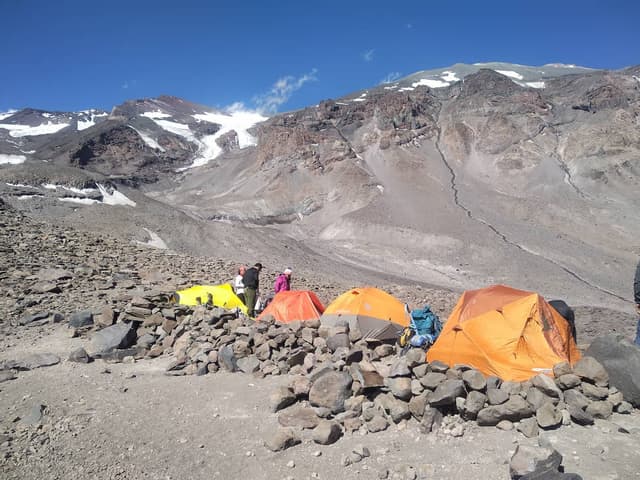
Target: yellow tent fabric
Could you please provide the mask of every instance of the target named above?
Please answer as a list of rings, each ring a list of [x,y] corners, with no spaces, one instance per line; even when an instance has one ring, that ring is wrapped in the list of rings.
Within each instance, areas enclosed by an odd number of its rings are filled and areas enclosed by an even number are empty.
[[[359,328],[364,338],[373,338],[378,340],[395,342],[404,328],[410,323],[404,308],[404,304],[390,294],[373,287],[351,289],[338,297],[326,308],[321,318],[322,324],[333,325],[346,319],[351,329]]]
[[[482,289],[464,292],[444,326],[443,331],[427,354],[428,362],[439,360],[449,365],[464,364],[474,367],[486,375],[494,375],[504,380],[524,381],[540,373],[552,374],[552,366],[564,361],[574,364],[580,357],[569,323],[537,293],[514,289],[506,286],[496,285]]]
[[[198,285],[182,290],[176,292],[177,299],[177,303],[191,306],[198,305],[198,297],[201,303],[206,305],[210,294],[212,298],[212,304],[219,307],[229,309],[239,308],[243,313],[247,314],[247,308],[237,296],[234,292],[231,284],[213,285]]]

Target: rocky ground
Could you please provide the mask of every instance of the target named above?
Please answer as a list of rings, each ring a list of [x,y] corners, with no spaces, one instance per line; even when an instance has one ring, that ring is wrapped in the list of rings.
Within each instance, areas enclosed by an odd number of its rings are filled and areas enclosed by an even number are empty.
[[[195,283],[219,283],[232,278],[236,263],[210,258],[194,258],[124,243],[106,235],[92,235],[25,218],[0,202],[1,279],[5,291],[0,300],[2,339],[0,381],[0,470],[5,478],[183,478],[428,478],[510,478],[509,462],[515,450],[531,446],[554,447],[563,457],[564,469],[588,479],[637,479],[640,463],[636,447],[640,434],[640,414],[624,405],[616,392],[597,385],[579,388],[612,402],[613,413],[603,414],[591,410],[593,424],[584,426],[557,414],[563,409],[557,401],[550,417],[554,428],[523,431],[522,421],[506,419],[500,426],[480,426],[462,403],[450,408],[439,424],[425,429],[424,410],[418,415],[393,414],[387,402],[437,394],[439,384],[423,380],[434,368],[417,364],[393,377],[390,372],[399,359],[395,351],[384,352],[364,349],[364,355],[385,366],[393,384],[411,382],[410,392],[387,393],[384,384],[376,398],[363,398],[359,415],[324,414],[310,392],[298,392],[291,401],[278,404],[294,379],[314,374],[315,365],[305,365],[308,351],[297,365],[271,359],[261,360],[254,374],[231,372],[223,360],[200,357],[188,348],[230,336],[228,345],[241,345],[239,335],[250,335],[240,318],[216,338],[202,311],[200,323],[193,321],[196,312],[186,311],[182,323],[171,324],[163,313],[161,328],[166,325],[170,332],[148,344],[147,353],[160,344],[163,349],[155,359],[135,353],[82,363],[67,360],[79,348],[91,349],[93,334],[109,323],[105,318],[148,316],[140,299],[159,298],[175,289]],[[335,430],[331,426],[320,444],[318,428],[293,431],[302,443],[280,450],[277,442],[285,414],[316,407],[316,422],[339,422],[341,439],[325,446]],[[597,334],[615,331],[630,335],[633,328],[625,317],[601,319],[608,311],[583,305],[577,310],[579,339],[588,344]],[[381,286],[415,307],[427,302],[445,319],[456,300],[458,293],[398,284]],[[296,287],[314,289],[325,303],[350,286],[343,279],[296,277]],[[318,363],[331,360],[331,372],[347,371],[354,358],[333,358],[339,346],[330,347],[323,358],[322,341],[315,346]],[[96,325],[70,327],[84,310],[92,312]],[[194,332],[181,363],[178,331]],[[345,355],[358,345],[353,332],[325,332],[327,338],[352,333]],[[247,356],[234,349],[237,360],[259,354],[247,344]],[[448,379],[462,381],[463,371],[451,371]],[[256,368],[245,361],[239,367],[250,372]],[[273,278],[265,274],[264,283],[269,286]],[[203,364],[208,374],[196,375]],[[386,423],[380,429],[369,422]],[[297,347],[292,339],[288,353]],[[367,424],[349,430],[359,421]],[[288,332],[283,341],[297,336]],[[510,390],[512,396],[528,397]],[[489,408],[488,399],[479,408]]]

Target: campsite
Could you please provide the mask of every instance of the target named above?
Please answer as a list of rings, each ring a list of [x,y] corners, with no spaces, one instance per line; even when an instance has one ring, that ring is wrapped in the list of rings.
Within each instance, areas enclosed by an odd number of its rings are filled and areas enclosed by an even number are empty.
[[[640,2],[539,2],[226,1],[63,1],[2,1],[0,108],[0,480],[640,480],[640,68],[637,44]]]
[[[511,457],[546,453],[553,471],[563,470],[587,478],[634,478],[640,418],[632,403],[639,400],[631,385],[608,373],[573,342],[568,324],[539,295],[502,286],[458,294],[434,289],[405,289],[393,284],[356,288],[300,275],[294,285],[302,289],[279,293],[255,321],[245,316],[225,282],[235,267],[223,261],[194,262],[188,256],[170,256],[111,240],[88,240],[5,211],[5,222],[19,238],[26,226],[45,235],[64,235],[67,241],[40,253],[41,258],[64,258],[81,251],[98,260],[114,253],[136,267],[107,286],[98,274],[77,267],[73,272],[51,269],[38,273],[61,288],[49,306],[77,305],[64,322],[56,315],[23,317],[5,328],[1,389],[8,405],[3,421],[3,468],[10,478],[116,477],[135,478],[179,477],[187,470],[192,478],[230,477],[275,478],[511,478],[518,465]],[[417,308],[428,302],[444,322],[441,334],[426,355],[422,348],[402,349],[388,337],[401,334],[409,323],[404,303]],[[485,358],[471,357],[461,337],[482,346],[488,337],[533,363],[506,365],[507,351],[493,347]],[[597,318],[577,313],[578,338],[590,343],[589,321]],[[113,308],[83,311],[106,293],[115,300]],[[453,342],[462,356],[454,358],[455,348],[446,348],[441,356],[439,342]],[[525,344],[511,341],[522,332]],[[266,273],[262,282],[269,284],[273,278]]]

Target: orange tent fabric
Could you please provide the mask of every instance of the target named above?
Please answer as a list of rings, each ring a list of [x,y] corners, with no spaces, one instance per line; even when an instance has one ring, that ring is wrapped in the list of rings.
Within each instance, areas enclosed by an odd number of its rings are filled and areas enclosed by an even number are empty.
[[[285,323],[318,319],[324,311],[325,307],[314,293],[310,291],[301,291],[293,290],[291,291],[282,291],[276,294],[273,299],[265,309],[258,317],[255,321],[260,321],[264,316],[269,314],[273,316],[278,322]]]
[[[338,297],[327,307],[321,319],[324,325],[334,325],[342,320],[347,320],[351,329],[359,328],[364,338],[373,338],[383,341],[396,341],[404,328],[409,325],[409,318],[405,311],[404,304],[390,294],[373,287],[351,289]]]
[[[552,366],[565,360],[572,364],[579,360],[580,356],[568,322],[537,293],[519,290],[500,285],[496,285],[481,289],[464,292],[444,326],[443,331],[427,354],[428,362],[439,360],[449,365],[464,364],[474,367],[486,375],[495,375],[504,380],[524,381],[540,373],[552,374]]]

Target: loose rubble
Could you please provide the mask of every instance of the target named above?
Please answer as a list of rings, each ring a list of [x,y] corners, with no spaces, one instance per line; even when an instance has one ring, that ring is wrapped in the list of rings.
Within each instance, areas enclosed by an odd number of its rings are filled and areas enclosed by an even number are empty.
[[[221,369],[259,377],[289,374],[290,382],[270,393],[269,404],[282,428],[264,444],[273,451],[287,449],[302,441],[296,431],[310,430],[312,440],[320,444],[333,444],[346,432],[375,433],[407,421],[415,422],[423,433],[437,432],[454,438],[464,436],[469,422],[482,426],[494,426],[503,430],[515,429],[525,437],[535,437],[540,430],[552,430],[573,423],[584,426],[593,424],[595,418],[608,419],[613,412],[628,413],[631,409],[619,389],[609,386],[607,372],[597,360],[586,356],[573,367],[565,363],[554,366],[555,378],[540,374],[525,382],[510,382],[486,376],[466,365],[449,366],[437,361],[427,364],[424,350],[411,348],[404,356],[393,346],[352,335],[347,324],[328,327],[316,321],[277,324],[271,316],[257,323],[237,311],[204,305],[189,307],[172,304],[167,293],[133,297],[113,325],[85,333],[90,339],[85,351],[77,350],[71,353],[70,360],[84,362],[97,357],[111,362],[169,355],[171,359],[165,374],[173,376],[212,374]],[[4,366],[16,369],[25,361]]]

